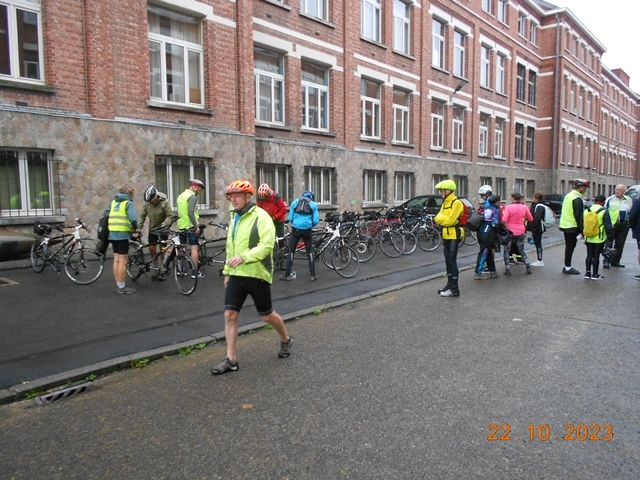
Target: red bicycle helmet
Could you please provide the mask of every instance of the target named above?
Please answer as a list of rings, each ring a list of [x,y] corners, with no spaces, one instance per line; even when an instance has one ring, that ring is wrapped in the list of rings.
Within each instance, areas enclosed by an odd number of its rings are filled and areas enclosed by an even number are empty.
[[[234,193],[247,193],[252,195],[256,194],[254,188],[249,181],[245,180],[237,180],[228,185],[225,191],[225,196]]]

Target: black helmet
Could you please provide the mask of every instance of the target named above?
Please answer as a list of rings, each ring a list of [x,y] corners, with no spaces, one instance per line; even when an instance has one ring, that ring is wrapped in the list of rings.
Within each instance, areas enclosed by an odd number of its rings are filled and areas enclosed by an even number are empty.
[[[144,193],[144,201],[147,202],[151,202],[157,196],[158,192],[155,186],[152,185],[146,189]]]

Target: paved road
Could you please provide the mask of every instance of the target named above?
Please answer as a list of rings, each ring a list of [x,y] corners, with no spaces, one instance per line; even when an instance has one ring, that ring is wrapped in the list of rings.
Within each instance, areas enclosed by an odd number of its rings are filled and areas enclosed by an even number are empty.
[[[640,475],[640,348],[640,322],[637,295],[640,283],[631,277],[637,272],[635,245],[624,256],[630,268],[607,271],[604,283],[558,273],[562,247],[547,250],[546,265],[527,277],[521,267],[509,278],[477,282],[469,270],[461,275],[462,297],[444,300],[435,294],[441,278],[288,323],[296,344],[290,359],[277,360],[275,333],[266,329],[239,339],[240,371],[220,377],[209,376],[208,368],[224,356],[224,345],[215,345],[186,357],[176,356],[99,379],[89,391],[40,408],[28,400],[0,407],[0,478],[14,480],[38,478],[61,479],[439,479],[517,478],[522,479],[638,479]],[[552,428],[550,441],[529,438],[529,425],[537,432]],[[494,422],[505,441],[488,441]],[[573,433],[570,425],[588,424],[590,440],[584,440],[584,427]],[[605,441],[606,423],[614,428],[613,441]]]

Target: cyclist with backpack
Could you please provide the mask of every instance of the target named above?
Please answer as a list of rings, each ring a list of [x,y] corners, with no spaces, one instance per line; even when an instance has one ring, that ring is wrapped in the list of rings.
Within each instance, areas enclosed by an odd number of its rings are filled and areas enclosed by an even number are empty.
[[[513,192],[511,195],[512,203],[505,207],[502,218],[502,222],[506,228],[512,235],[508,241],[503,254],[505,265],[505,276],[511,275],[510,264],[510,254],[513,247],[525,264],[527,274],[531,273],[530,265],[524,247],[524,241],[526,232],[525,221],[532,222],[533,218],[527,206],[522,203],[523,195],[519,192]]]
[[[474,279],[479,280],[494,278],[498,277],[496,270],[494,256],[494,252],[496,248],[496,239],[495,230],[500,220],[500,210],[499,205],[500,197],[492,194],[492,189],[490,185],[482,185],[478,191],[480,198],[484,201],[483,205],[479,208],[479,212],[483,215],[484,219],[478,230],[478,239],[480,247],[477,259]],[[489,275],[485,275],[485,266],[489,272]]]
[[[447,276],[447,284],[443,288],[438,290],[438,294],[443,297],[458,297],[460,294],[458,283],[459,270],[457,263],[457,257],[459,242],[464,239],[464,229],[460,224],[460,219],[465,211],[465,207],[455,194],[457,187],[454,181],[450,179],[446,179],[436,184],[435,189],[440,192],[444,202],[435,218],[435,223],[442,227],[443,246]]]
[[[310,191],[304,191],[302,197],[293,201],[289,213],[289,220],[292,228],[288,246],[289,250],[285,272],[279,279],[287,281],[297,278],[291,272],[294,253],[299,240],[303,239],[308,260],[311,282],[316,280],[314,259],[312,241],[312,230],[319,222],[319,212],[314,193]]]
[[[597,195],[594,200],[594,204],[585,210],[584,215],[584,235],[587,252],[585,263],[586,268],[585,279],[598,280],[604,280],[603,276],[599,275],[599,259],[608,236],[613,230],[609,211],[603,206],[606,200],[604,195]]]
[[[527,224],[527,229],[531,231],[534,244],[536,249],[537,261],[531,263],[531,266],[540,267],[544,266],[543,258],[542,235],[546,230],[546,228],[543,222],[546,212],[545,205],[541,203],[544,197],[543,193],[539,192],[535,192],[533,195],[533,200],[530,209],[531,214],[533,218],[533,221]]]

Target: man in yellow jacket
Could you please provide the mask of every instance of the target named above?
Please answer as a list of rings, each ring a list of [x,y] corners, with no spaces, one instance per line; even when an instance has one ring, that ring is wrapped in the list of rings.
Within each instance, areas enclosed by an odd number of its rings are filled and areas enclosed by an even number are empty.
[[[444,200],[440,210],[435,218],[435,222],[442,227],[442,233],[444,253],[447,275],[447,282],[446,286],[438,291],[438,294],[443,297],[456,297],[460,295],[458,283],[459,270],[457,264],[457,255],[459,242],[464,239],[464,230],[459,224],[460,218],[464,211],[464,205],[455,194],[457,187],[453,180],[448,179],[438,183],[434,188],[440,192]]]
[[[269,214],[251,201],[251,197],[255,192],[254,187],[247,180],[239,180],[230,184],[225,190],[225,194],[232,207],[226,247],[226,263],[223,271],[225,291],[225,335],[227,346],[227,357],[219,364],[211,369],[211,374],[218,375],[239,370],[236,345],[240,311],[246,298],[250,295],[262,320],[272,325],[280,337],[280,348],[278,358],[285,358],[290,355],[292,342],[282,318],[272,307],[270,286],[273,279],[273,250],[275,242],[275,227]]]

